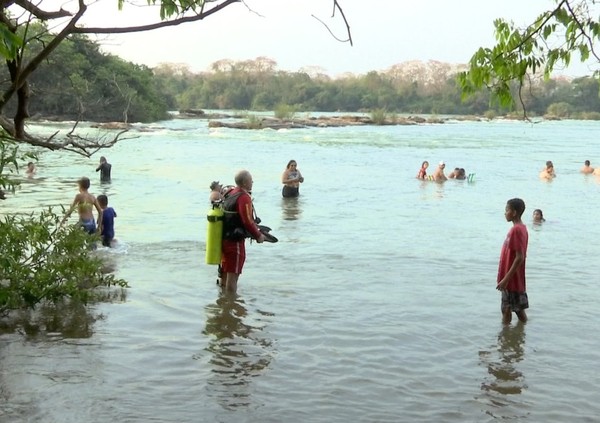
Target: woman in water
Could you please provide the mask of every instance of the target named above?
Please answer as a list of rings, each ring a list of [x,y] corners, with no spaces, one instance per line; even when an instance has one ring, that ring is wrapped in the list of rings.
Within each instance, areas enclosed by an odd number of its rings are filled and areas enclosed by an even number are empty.
[[[299,197],[299,189],[300,183],[303,183],[304,179],[301,173],[297,168],[297,164],[295,160],[290,160],[287,165],[285,170],[282,175],[282,181],[283,185],[282,194],[283,197]]]
[[[428,161],[423,161],[422,165],[417,175],[417,178],[420,179],[427,179],[427,169],[429,166],[429,165]]]
[[[540,224],[545,221],[545,218],[543,217],[543,213],[541,209],[535,209],[533,212],[533,223],[536,224]]]
[[[102,222],[102,209],[95,196],[89,193],[90,181],[88,177],[82,177],[78,182],[79,192],[75,197],[71,206],[64,218],[63,219],[63,224],[77,207],[77,209],[79,216],[79,225],[88,233],[93,235],[96,231],[96,224],[94,219],[93,208],[96,208],[98,215],[98,226],[100,226]]]

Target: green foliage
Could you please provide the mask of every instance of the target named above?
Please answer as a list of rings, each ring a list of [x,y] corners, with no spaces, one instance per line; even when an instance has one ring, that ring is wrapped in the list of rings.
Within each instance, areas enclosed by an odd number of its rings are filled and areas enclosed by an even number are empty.
[[[280,103],[276,107],[274,111],[274,116],[279,119],[284,120],[290,120],[294,118],[296,112],[296,108],[287,104]]]
[[[496,111],[492,110],[488,110],[484,113],[484,117],[489,120],[495,119],[497,116],[497,115]]]
[[[29,160],[37,160],[36,154],[32,152],[20,153],[17,143],[7,137],[6,133],[2,130],[0,130],[0,189],[7,190],[14,192],[15,188],[19,185],[18,179],[14,177],[19,172],[19,163],[26,162]]]
[[[7,60],[11,60],[15,58],[19,50],[23,44],[23,39],[19,36],[9,30],[9,29],[4,22],[0,22],[0,56]]]
[[[60,227],[60,217],[49,208],[38,215],[20,216],[6,215],[0,222],[0,314],[5,314],[10,310],[32,308],[41,303],[54,303],[67,299],[73,299],[85,303],[94,297],[94,288],[114,286],[127,287],[126,282],[102,271],[102,261],[91,247],[97,239],[88,235],[77,226]]]
[[[600,112],[580,112],[572,114],[572,118],[582,120],[600,120]]]
[[[388,115],[386,110],[384,109],[375,109],[371,111],[370,116],[372,121],[377,125],[383,125],[386,123]]]
[[[554,103],[549,106],[547,110],[547,115],[551,117],[560,118],[566,118],[570,117],[573,109],[572,105],[566,102],[562,102],[558,103]]]
[[[247,114],[246,121],[247,119],[248,128],[251,129],[261,129],[262,127],[262,119],[259,117],[255,115],[251,114]]]
[[[523,29],[517,27],[511,22],[499,19],[494,22],[497,44],[490,48],[480,48],[471,58],[468,71],[460,73],[457,78],[465,99],[482,88],[488,88],[492,94],[492,100],[505,107],[514,106],[514,98],[518,96],[523,107],[522,89],[532,75],[541,74],[547,81],[555,69],[569,66],[574,54],[578,54],[579,59],[583,62],[589,59],[592,54],[600,63],[600,58],[594,50],[600,37],[600,25],[595,1],[583,0],[556,0],[556,8],[543,12],[529,25]],[[599,75],[597,70],[593,76]],[[516,89],[511,85],[514,81]]]
[[[424,64],[421,75],[417,72],[396,72],[393,68],[385,72],[370,72],[366,75],[353,75],[335,79],[319,77],[312,78],[303,72],[287,72],[274,69],[267,71],[261,69],[251,61],[240,63],[229,61],[227,68],[214,72],[195,74],[189,72],[184,75],[175,68],[168,72],[163,67],[156,73],[157,85],[163,88],[164,97],[176,99],[176,109],[226,109],[249,110],[273,110],[285,119],[286,109],[293,107],[294,112],[311,111],[331,112],[336,111],[355,112],[380,109],[388,112],[388,121],[391,113],[407,113],[481,115],[490,110],[503,115],[512,108],[490,102],[491,94],[484,89],[475,90],[465,101],[461,100],[461,88],[456,81],[456,71],[450,73],[443,63]],[[565,80],[534,80],[528,90],[523,90],[520,95],[530,114],[544,115],[549,104],[561,101],[567,101],[577,106],[577,110],[600,111],[600,100],[596,94],[600,91],[595,78],[581,78],[571,83]],[[511,91],[516,92],[515,84],[508,84]],[[281,111],[277,112],[281,105],[285,105]]]
[[[98,44],[81,35],[74,35],[60,44],[49,58],[40,65],[38,71],[28,77],[31,89],[29,111],[32,116],[40,116],[68,120],[75,120],[141,122],[150,122],[168,118],[167,104],[150,68],[129,63],[115,56],[105,54],[101,52]],[[33,24],[28,27],[28,40],[27,47],[24,51],[24,59],[36,56],[53,38],[44,24]],[[0,74],[0,89],[7,89],[10,80],[7,70],[3,69]],[[5,107],[7,113],[14,113],[16,106],[16,98]]]

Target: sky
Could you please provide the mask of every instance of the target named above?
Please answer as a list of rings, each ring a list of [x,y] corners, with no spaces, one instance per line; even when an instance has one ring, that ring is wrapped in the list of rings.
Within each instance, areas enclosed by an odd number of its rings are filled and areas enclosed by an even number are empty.
[[[350,26],[354,45],[336,40],[324,25],[312,15],[327,23],[337,37],[347,38],[346,29],[339,12],[332,19],[332,0],[245,0],[244,3],[233,4],[202,21],[136,34],[99,36],[98,40],[106,52],[118,55],[128,61],[153,67],[161,63],[186,63],[193,72],[207,71],[211,64],[221,59],[248,60],[263,56],[274,60],[279,70],[296,71],[306,67],[318,67],[331,77],[347,73],[362,74],[372,70],[383,71],[396,64],[411,61],[438,61],[453,64],[465,64],[480,46],[492,46],[494,42],[493,20],[501,17],[522,26],[532,22],[535,17],[556,4],[550,0],[339,0]],[[122,11],[117,10],[117,0],[100,0],[91,5],[84,21],[87,26],[124,26],[157,20],[158,8],[137,7],[127,3]],[[558,73],[574,76],[591,74],[589,67],[580,64]]]

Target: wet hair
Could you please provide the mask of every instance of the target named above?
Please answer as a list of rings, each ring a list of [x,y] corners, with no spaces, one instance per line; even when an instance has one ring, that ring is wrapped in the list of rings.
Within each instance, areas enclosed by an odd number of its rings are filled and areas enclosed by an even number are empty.
[[[507,201],[507,206],[512,210],[516,212],[518,217],[520,218],[523,214],[525,210],[525,204],[523,200],[519,198],[514,198]]]
[[[585,160],[584,164],[587,166],[590,166],[590,160]]]
[[[90,185],[90,179],[86,177],[83,177],[79,179],[78,184],[80,187],[86,189],[86,190],[89,189]]]
[[[212,190],[214,190],[219,187],[220,187],[220,182],[218,181],[214,181],[210,184],[209,188]]]
[[[108,205],[108,199],[106,195],[102,194],[97,196],[98,204],[99,202],[100,206],[105,207]]]
[[[552,161],[546,161],[546,167],[553,167],[553,165]]]
[[[535,209],[533,213],[534,215],[537,211],[538,212],[542,221],[545,221],[545,217],[544,219],[543,213],[541,209]]]
[[[287,165],[286,168],[287,169],[289,169],[290,168],[292,164],[296,164],[298,163],[294,160],[290,160]]]
[[[429,162],[428,161],[423,161],[422,164],[421,168],[422,167],[426,164],[429,165]]]

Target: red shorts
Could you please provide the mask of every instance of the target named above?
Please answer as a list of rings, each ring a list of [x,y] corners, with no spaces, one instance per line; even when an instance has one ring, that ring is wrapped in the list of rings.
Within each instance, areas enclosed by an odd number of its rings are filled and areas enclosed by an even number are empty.
[[[221,265],[223,272],[230,273],[241,274],[245,259],[245,241],[233,241],[224,239],[222,242],[222,252]]]

